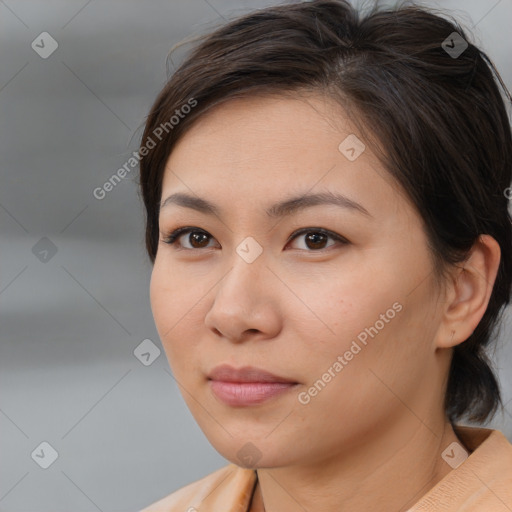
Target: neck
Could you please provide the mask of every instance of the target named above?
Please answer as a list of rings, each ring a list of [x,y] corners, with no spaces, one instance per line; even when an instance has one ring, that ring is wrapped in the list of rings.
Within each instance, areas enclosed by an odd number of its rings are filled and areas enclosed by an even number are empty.
[[[406,511],[452,470],[440,455],[453,441],[462,444],[449,424],[443,416],[434,427],[428,427],[416,418],[414,430],[409,420],[401,429],[395,425],[386,431],[379,431],[375,436],[367,436],[362,444],[331,456],[308,466],[292,466],[258,469],[258,480],[250,512],[294,512],[298,510],[333,511],[362,511],[385,510]]]

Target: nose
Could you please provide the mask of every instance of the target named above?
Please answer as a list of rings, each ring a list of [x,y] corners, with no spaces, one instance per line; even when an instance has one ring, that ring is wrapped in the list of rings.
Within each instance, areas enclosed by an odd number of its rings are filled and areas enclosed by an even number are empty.
[[[235,252],[232,259],[232,267],[214,289],[213,303],[205,317],[205,325],[219,337],[224,337],[233,342],[240,342],[253,337],[270,338],[276,336],[281,328],[281,311],[279,297],[280,289],[274,273],[267,266],[262,253],[253,263],[248,263]]]

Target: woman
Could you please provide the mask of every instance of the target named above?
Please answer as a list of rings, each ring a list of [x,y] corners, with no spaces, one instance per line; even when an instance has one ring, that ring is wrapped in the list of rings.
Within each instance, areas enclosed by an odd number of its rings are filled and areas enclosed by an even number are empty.
[[[506,191],[511,183],[512,137],[504,103],[487,56],[474,46],[458,24],[421,7],[377,8],[363,16],[346,2],[325,0],[266,8],[235,20],[206,36],[170,79],[150,111],[141,143],[141,188],[147,215],[146,246],[154,266],[150,287],[152,311],[168,360],[189,409],[211,443],[231,464],[159,500],[144,511],[394,511],[457,510],[494,512],[512,510],[512,446],[500,431],[459,425],[464,419],[484,424],[501,405],[499,386],[484,352],[511,296],[512,243]]]

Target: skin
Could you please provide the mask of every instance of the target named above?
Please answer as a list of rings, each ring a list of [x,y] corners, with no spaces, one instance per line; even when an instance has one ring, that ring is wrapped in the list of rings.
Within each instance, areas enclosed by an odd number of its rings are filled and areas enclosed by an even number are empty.
[[[257,448],[259,458],[251,467],[257,468],[258,480],[251,511],[407,510],[452,469],[440,455],[452,441],[461,444],[445,416],[442,406],[452,347],[468,338],[486,311],[499,263],[500,249],[493,237],[482,235],[464,266],[453,268],[443,287],[437,287],[421,218],[402,191],[380,164],[368,145],[356,161],[349,161],[337,148],[350,133],[359,133],[339,105],[320,94],[297,97],[255,97],[231,100],[211,110],[180,139],[166,165],[161,200],[178,191],[212,201],[222,211],[219,217],[171,203],[162,208],[159,218],[161,237],[151,280],[150,293],[153,316],[171,368],[193,417],[217,451],[233,463],[244,466],[237,453],[248,441]],[[256,406],[232,408],[219,400],[211,391],[207,378],[209,371],[223,362],[235,367],[251,365],[299,382],[295,389]],[[396,301],[403,307],[331,381],[305,405],[299,402],[297,393],[307,391],[348,348],[362,330],[373,325]],[[315,205],[279,219],[268,218],[264,209],[292,196],[323,191],[342,193],[363,206],[371,215],[333,205]],[[299,228],[326,228],[347,239],[346,245],[329,238],[315,246],[304,233],[290,241],[290,235]],[[210,235],[204,240],[181,235],[182,248],[162,242],[171,231],[182,226],[194,226]],[[252,263],[245,262],[235,250],[250,235],[264,250]]]

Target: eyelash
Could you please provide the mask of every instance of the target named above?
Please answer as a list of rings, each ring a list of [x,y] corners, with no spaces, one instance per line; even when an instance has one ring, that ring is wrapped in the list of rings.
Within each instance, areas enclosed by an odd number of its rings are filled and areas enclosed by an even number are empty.
[[[287,244],[300,235],[312,233],[320,233],[335,240],[343,245],[351,243],[343,237],[329,230],[321,228],[312,228],[302,228],[291,234],[287,242]],[[162,239],[165,244],[173,245],[183,235],[193,232],[201,233],[213,238],[209,233],[201,229],[190,226],[178,228]],[[178,249],[192,251],[208,249],[210,247],[200,248],[189,248],[181,247]],[[325,248],[314,250],[300,249],[309,252],[320,252],[329,249],[332,245]]]

